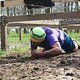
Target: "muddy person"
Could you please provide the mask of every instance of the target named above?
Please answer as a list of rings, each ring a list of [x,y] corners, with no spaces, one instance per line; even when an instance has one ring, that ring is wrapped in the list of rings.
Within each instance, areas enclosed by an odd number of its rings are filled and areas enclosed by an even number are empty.
[[[48,27],[37,27],[33,28],[30,32],[31,47],[31,53],[32,57],[38,58],[39,57],[48,57],[49,56],[50,57],[60,55],[66,53],[66,54],[69,53],[74,52],[78,50],[78,43],[77,45],[76,41],[72,40],[72,39],[68,34],[63,31],[59,29],[55,29]],[[39,47],[43,47],[42,48],[41,50],[36,49]]]

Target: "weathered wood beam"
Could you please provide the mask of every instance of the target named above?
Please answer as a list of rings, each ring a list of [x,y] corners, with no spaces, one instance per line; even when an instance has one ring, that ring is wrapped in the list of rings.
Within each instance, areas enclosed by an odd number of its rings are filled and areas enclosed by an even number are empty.
[[[59,27],[59,25],[49,24],[26,24],[18,23],[14,23],[12,24],[8,24],[7,27],[10,28],[15,27],[13,28],[20,26],[18,27],[25,28],[33,28],[35,26],[47,26],[57,28]]]
[[[2,23],[1,26],[1,50],[5,50],[6,52],[7,46],[7,27],[5,23]]]
[[[69,29],[74,29],[76,30],[80,29],[80,24],[66,24],[68,25],[64,25],[61,27]]]
[[[41,14],[34,15],[30,15],[16,16],[9,16],[5,19],[8,19],[5,21],[10,22],[22,21],[26,21],[37,20],[46,20],[59,19],[65,19],[76,18],[80,18],[80,11],[75,11],[77,12],[67,12],[55,13]]]
[[[71,26],[75,27],[79,27],[80,29],[80,23],[78,24],[68,24],[63,26],[68,27],[73,27]]]
[[[64,21],[60,23],[63,25],[65,25],[74,24],[72,25],[76,24],[80,24],[80,21],[76,20],[74,21]]]

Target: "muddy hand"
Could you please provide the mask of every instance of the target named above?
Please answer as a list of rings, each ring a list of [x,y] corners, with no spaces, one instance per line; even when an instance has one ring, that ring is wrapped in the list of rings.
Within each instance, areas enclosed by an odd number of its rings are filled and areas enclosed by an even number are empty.
[[[39,58],[37,57],[42,57],[42,52],[35,50],[34,52],[33,50],[32,57]]]

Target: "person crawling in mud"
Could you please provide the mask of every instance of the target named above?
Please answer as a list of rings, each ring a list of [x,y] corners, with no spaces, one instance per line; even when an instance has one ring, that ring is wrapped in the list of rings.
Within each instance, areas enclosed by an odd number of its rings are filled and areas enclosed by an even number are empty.
[[[68,34],[63,31],[59,29],[55,29],[47,27],[37,27],[33,28],[30,32],[30,36],[31,46],[31,57],[36,57],[34,58],[43,57],[51,57],[59,55],[66,53],[66,54],[69,53],[74,52],[78,50],[78,43],[77,45],[76,41],[72,40],[72,39]],[[38,46],[44,48],[42,50],[38,50],[38,48],[37,50]]]

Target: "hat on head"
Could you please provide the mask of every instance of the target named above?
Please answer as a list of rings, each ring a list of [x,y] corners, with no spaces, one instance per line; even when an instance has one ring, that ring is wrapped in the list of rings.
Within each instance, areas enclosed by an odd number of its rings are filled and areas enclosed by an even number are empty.
[[[45,31],[43,31],[45,30],[40,27],[35,27],[35,29],[34,27],[30,33],[30,37],[33,42],[41,42],[45,39],[46,35]]]

